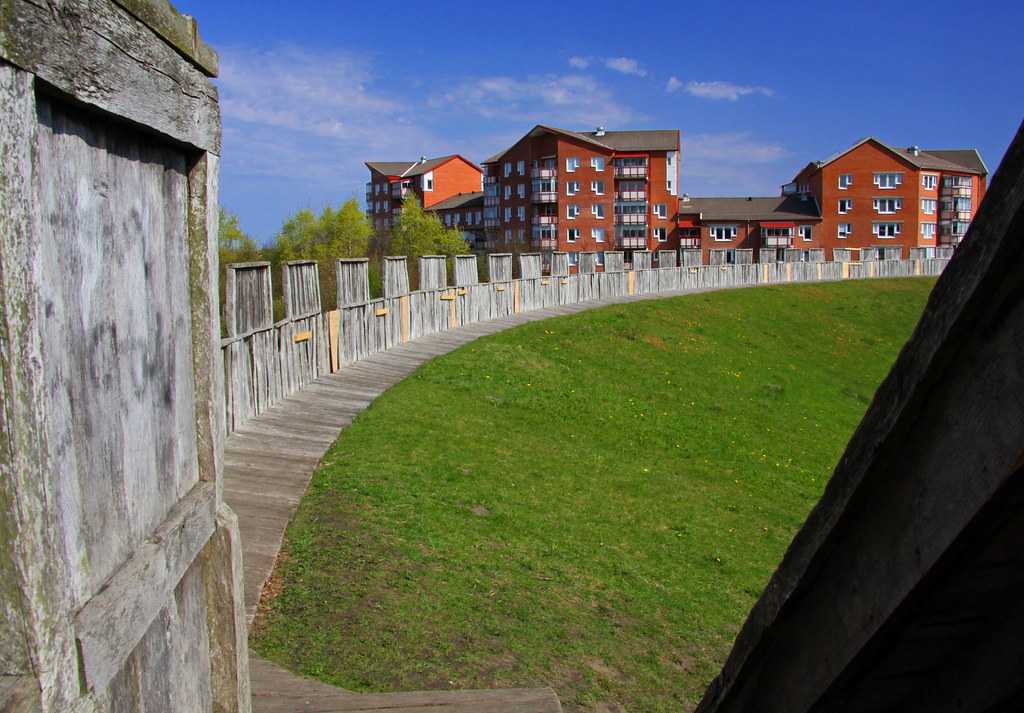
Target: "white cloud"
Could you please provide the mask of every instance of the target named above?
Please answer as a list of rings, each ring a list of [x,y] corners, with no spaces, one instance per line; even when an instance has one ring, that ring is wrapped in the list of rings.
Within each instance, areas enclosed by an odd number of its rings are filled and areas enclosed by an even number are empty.
[[[668,80],[665,89],[666,92],[671,93],[675,92],[683,86],[683,83],[676,76],[671,76]]]
[[[618,57],[614,58],[607,58],[604,62],[606,67],[615,71],[625,74],[643,77],[647,75],[647,70],[643,68],[636,59],[625,57]]]
[[[777,142],[759,140],[747,132],[707,133],[682,136],[682,161],[681,165],[683,189],[692,195],[711,194],[740,195],[777,195],[781,183],[787,178],[782,172],[785,168],[779,164],[791,156],[791,152]]]
[[[742,96],[757,94],[768,96],[774,95],[774,90],[760,86],[749,86],[720,81],[709,81],[705,82],[691,81],[686,84],[685,91],[694,96],[716,100],[726,100],[735,102]]]
[[[639,119],[640,115],[614,96],[610,90],[592,77],[578,74],[546,75],[522,79],[505,76],[484,77],[468,81],[432,99],[431,106],[456,108],[460,111],[470,111],[492,120],[563,124],[571,127],[605,125],[622,125]]]
[[[577,69],[584,69],[588,68],[591,62],[591,58],[580,56],[571,56],[568,61],[569,65]]]

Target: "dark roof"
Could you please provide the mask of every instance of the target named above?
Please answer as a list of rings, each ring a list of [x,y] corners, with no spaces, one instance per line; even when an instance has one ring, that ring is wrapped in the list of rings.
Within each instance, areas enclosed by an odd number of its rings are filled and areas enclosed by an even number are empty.
[[[482,206],[484,196],[483,192],[474,192],[472,193],[461,193],[446,199],[435,204],[428,209],[432,211],[449,209],[470,208]]]
[[[364,163],[367,167],[386,176],[392,176],[409,177],[421,175],[455,158],[459,158],[476,167],[476,166],[456,153],[444,156],[417,161],[383,162],[374,161]]]
[[[674,151],[678,149],[679,137],[679,130],[650,130],[606,131],[600,135],[595,131],[575,131],[544,125],[536,125],[527,135],[542,132],[559,133],[611,151]],[[486,159],[483,163],[493,163],[498,161],[512,146]]]
[[[714,197],[680,199],[679,214],[699,214],[703,220],[780,221],[807,220],[820,220],[821,214],[817,202],[811,196],[803,200],[798,195],[769,197]]]
[[[976,149],[919,149],[916,156],[910,148],[899,148],[891,146],[873,137],[865,137],[846,149],[834,155],[823,161],[818,161],[812,164],[819,168],[828,164],[870,140],[890,151],[917,168],[927,170],[955,171],[987,175],[988,170]]]

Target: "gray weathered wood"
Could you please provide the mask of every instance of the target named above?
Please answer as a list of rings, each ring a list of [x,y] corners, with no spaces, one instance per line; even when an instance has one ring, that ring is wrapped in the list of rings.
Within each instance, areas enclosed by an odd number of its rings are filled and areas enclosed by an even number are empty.
[[[183,59],[179,51],[157,40],[154,31],[124,9],[104,0],[63,0],[58,9],[28,0],[5,0],[0,18],[0,56],[45,80],[76,99],[138,124],[152,128],[173,139],[216,154],[220,153],[220,120],[217,92],[202,71]]]

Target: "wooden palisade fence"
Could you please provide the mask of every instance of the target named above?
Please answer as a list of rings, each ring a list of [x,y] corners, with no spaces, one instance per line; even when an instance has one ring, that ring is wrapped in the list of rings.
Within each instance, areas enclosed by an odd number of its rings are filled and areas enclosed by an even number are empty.
[[[0,13],[0,299],[2,314],[0,365],[4,410],[0,435],[0,710],[51,713],[137,711],[249,711],[250,699],[240,544],[236,516],[222,500],[223,390],[218,302],[218,181],[221,134],[217,92],[209,79],[217,70],[217,56],[199,39],[194,20],[176,13],[166,0],[63,0],[58,3],[8,0]],[[257,335],[271,305],[253,299],[230,316],[235,330]],[[257,267],[240,266],[233,276],[235,294],[261,297],[267,275]],[[253,348],[253,367],[268,369],[269,349]]]
[[[286,306],[294,303],[283,322],[272,324],[270,267],[264,263],[229,266],[225,318],[231,336],[224,340],[229,430],[235,428],[318,376],[418,338],[476,322],[507,317],[524,312],[601,299],[772,284],[940,274],[951,254],[928,258],[923,250],[913,252],[910,259],[894,259],[898,250],[872,248],[861,251],[835,249],[835,261],[824,261],[822,251],[785,249],[782,261],[775,261],[776,250],[770,250],[772,261],[752,262],[753,250],[737,251],[737,263],[724,263],[724,253],[711,252],[713,265],[699,265],[700,250],[656,251],[633,251],[631,269],[625,270],[623,252],[605,252],[602,271],[595,252],[579,252],[577,271],[571,274],[568,253],[556,252],[550,256],[550,274],[544,275],[542,256],[536,252],[518,255],[520,278],[513,278],[513,255],[493,254],[486,256],[490,282],[480,282],[477,256],[463,255],[452,258],[453,285],[448,285],[448,260],[443,256],[419,257],[420,290],[411,291],[406,257],[385,257],[383,298],[370,300],[367,259],[337,260],[337,311],[320,315],[315,263],[291,264],[285,267]],[[296,348],[298,336],[308,337],[305,350]],[[289,297],[288,284],[296,286],[301,297]]]

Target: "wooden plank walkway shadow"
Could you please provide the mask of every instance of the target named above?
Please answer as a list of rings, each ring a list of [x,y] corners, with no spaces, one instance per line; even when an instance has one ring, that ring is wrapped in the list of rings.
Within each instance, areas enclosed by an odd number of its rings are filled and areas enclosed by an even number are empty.
[[[379,395],[412,373],[424,363],[479,338],[520,324],[571,314],[611,304],[664,298],[703,291],[681,290],[655,294],[604,299],[523,313],[512,317],[471,324],[418,339],[405,346],[381,352],[317,380],[239,429],[226,440],[224,462],[224,498],[238,516],[242,539],[247,621],[252,622],[263,588],[272,573],[287,524],[295,512],[323,455],[347,425]],[[435,691],[387,694],[357,694],[300,677],[254,656],[250,662],[254,713],[332,713],[344,711],[369,711],[455,713],[486,711],[492,713],[556,713],[562,709],[553,689],[511,689],[491,691]]]

